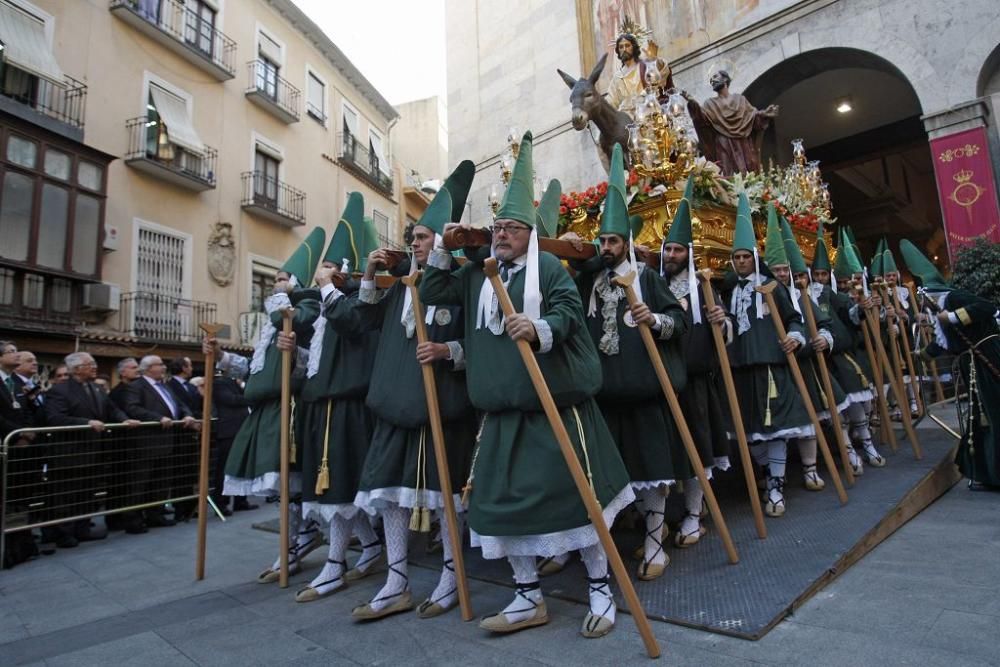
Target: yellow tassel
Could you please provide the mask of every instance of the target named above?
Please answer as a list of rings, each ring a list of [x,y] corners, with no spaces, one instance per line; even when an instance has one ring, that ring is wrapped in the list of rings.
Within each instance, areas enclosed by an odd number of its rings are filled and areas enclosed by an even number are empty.
[[[324,444],[323,455],[318,473],[315,489],[316,495],[320,495],[329,489],[330,485],[329,480],[328,455],[330,422],[332,406],[332,400],[328,400],[326,419],[326,425],[324,433]]]
[[[409,523],[409,530],[416,532],[427,532],[421,530],[423,522],[422,513],[426,511],[426,508],[416,507],[411,510],[411,515]],[[428,527],[429,525],[429,519],[428,521]]]
[[[425,508],[420,508],[420,519],[419,532],[424,533],[430,532],[431,526],[431,513],[429,508],[423,507]]]

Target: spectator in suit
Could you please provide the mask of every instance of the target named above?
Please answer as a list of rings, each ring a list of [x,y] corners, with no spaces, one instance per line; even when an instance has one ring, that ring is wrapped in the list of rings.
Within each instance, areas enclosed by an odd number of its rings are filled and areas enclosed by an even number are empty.
[[[109,395],[110,391],[110,377],[105,374],[99,374],[94,381],[95,386],[102,391],[105,395]]]
[[[97,366],[92,356],[84,351],[67,355],[65,363],[71,377],[68,381],[53,386],[47,394],[44,405],[48,426],[89,426],[94,433],[91,439],[79,432],[69,432],[63,444],[52,445],[59,449],[59,464],[50,466],[48,476],[52,497],[56,505],[71,505],[70,512],[91,512],[97,509],[95,498],[98,491],[107,496],[109,489],[95,487],[99,480],[110,481],[103,468],[103,461],[99,451],[103,445],[111,445],[111,440],[95,434],[105,434],[107,423],[124,423],[130,426],[138,426],[138,421],[129,419],[94,383],[97,373]],[[53,538],[57,546],[66,548],[76,546],[76,542],[104,538],[106,533],[98,534],[92,533],[89,519],[85,519],[54,527],[48,537]],[[65,480],[82,477],[87,478],[74,484]]]
[[[120,380],[118,384],[110,390],[110,398],[121,411],[126,411],[128,391],[129,386],[140,377],[139,364],[137,360],[131,356],[118,362],[117,366],[117,370]]]
[[[125,412],[132,418],[142,421],[159,421],[164,430],[163,435],[154,437],[144,446],[133,477],[139,489],[148,489],[153,496],[167,494],[171,497],[191,494],[197,477],[197,465],[188,466],[183,458],[174,456],[183,453],[179,444],[175,446],[175,435],[172,431],[175,422],[187,429],[199,429],[200,423],[195,421],[186,403],[178,399],[165,382],[166,367],[159,356],[149,355],[142,358],[139,363],[141,378],[130,384]],[[185,520],[189,518],[194,506],[192,500],[175,503],[175,521],[165,516],[162,507],[147,509],[145,513],[145,524],[150,527],[173,526],[176,519]],[[160,468],[154,473],[153,466]],[[178,468],[183,463],[183,469]]]
[[[68,381],[70,377],[70,373],[68,369],[65,365],[60,365],[55,368],[50,376],[50,385],[53,385]]]
[[[249,416],[250,404],[244,397],[243,390],[238,381],[242,374],[242,369],[237,366],[230,365],[215,377],[213,383],[213,415],[217,420],[213,427],[216,444],[212,484],[213,490],[213,499],[222,512],[228,515],[229,496],[222,495],[225,467],[233,441],[243,422]],[[250,504],[245,496],[236,496],[233,503],[233,511],[256,509],[257,505]]]
[[[0,443],[12,432],[35,425],[35,413],[30,400],[25,394],[25,384],[16,371],[20,364],[20,355],[15,344],[10,341],[0,340]],[[28,484],[31,477],[30,466],[18,458],[19,450],[31,444],[34,439],[34,433],[25,433],[12,442],[7,473],[11,488],[7,488],[7,502],[14,506],[21,505],[32,494]],[[31,531],[21,531],[8,534],[3,567],[9,567],[35,556],[38,552]],[[6,512],[7,508],[0,506],[0,512]]]
[[[168,365],[170,376],[167,384],[176,397],[187,406],[193,416],[197,419],[201,419],[202,398],[196,387],[191,384],[193,373],[193,366],[189,357],[172,359]]]

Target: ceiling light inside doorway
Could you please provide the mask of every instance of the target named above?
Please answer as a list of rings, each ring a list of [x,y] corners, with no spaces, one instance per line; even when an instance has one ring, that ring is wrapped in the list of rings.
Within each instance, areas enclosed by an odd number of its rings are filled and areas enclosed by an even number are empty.
[[[844,97],[837,101],[836,111],[842,114],[846,114],[853,110],[852,102],[850,97]]]

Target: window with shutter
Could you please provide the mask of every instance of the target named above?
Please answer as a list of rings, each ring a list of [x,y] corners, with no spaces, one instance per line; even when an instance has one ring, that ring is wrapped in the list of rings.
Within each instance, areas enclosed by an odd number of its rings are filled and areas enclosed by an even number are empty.
[[[307,84],[307,113],[319,122],[325,124],[326,120],[325,101],[325,83],[318,78],[314,73],[309,72]]]
[[[163,338],[178,338],[185,326],[181,304],[184,294],[187,240],[183,237],[140,226],[137,230],[138,238],[137,243],[136,298],[134,305],[134,330],[136,335]]]

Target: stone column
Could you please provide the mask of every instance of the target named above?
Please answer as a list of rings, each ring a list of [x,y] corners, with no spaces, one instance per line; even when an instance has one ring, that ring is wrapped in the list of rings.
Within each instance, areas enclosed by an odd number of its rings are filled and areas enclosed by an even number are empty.
[[[982,97],[952,107],[946,110],[925,115],[921,118],[928,133],[944,223],[946,241],[952,260],[958,247],[984,235],[994,241],[1000,242],[1000,211],[987,131],[988,106]]]

